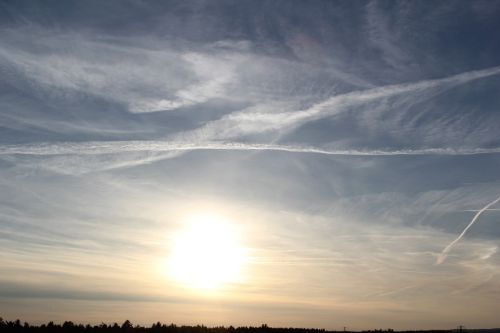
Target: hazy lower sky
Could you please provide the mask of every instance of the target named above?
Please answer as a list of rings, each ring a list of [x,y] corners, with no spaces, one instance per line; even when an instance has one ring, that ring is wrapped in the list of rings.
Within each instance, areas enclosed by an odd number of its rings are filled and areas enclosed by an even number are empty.
[[[34,323],[69,320],[87,323],[123,321],[146,324],[158,321],[181,324],[294,326],[339,329],[397,328],[410,329],[500,326],[500,243],[500,139],[500,1],[144,1],[134,0],[42,1],[0,1],[0,315],[8,320],[18,318]]]

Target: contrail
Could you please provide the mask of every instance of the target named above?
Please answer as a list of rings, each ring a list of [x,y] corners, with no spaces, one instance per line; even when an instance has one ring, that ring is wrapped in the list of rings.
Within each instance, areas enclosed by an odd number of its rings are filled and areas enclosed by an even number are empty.
[[[158,152],[181,151],[210,150],[247,151],[279,151],[295,153],[304,153],[328,155],[361,156],[392,156],[415,155],[464,155],[493,154],[500,153],[500,148],[437,148],[394,150],[364,150],[348,149],[344,150],[332,149],[326,149],[309,146],[250,143],[228,142],[206,142],[200,143],[172,141],[91,141],[89,142],[69,142],[26,144],[0,145],[0,155],[12,155],[16,154],[25,155],[51,156],[56,155],[91,155],[112,154],[132,152]]]
[[[444,78],[382,86],[368,89],[351,91],[343,94],[335,95],[302,110],[275,112],[268,113],[259,111],[241,111],[228,114],[217,120],[211,121],[200,127],[183,133],[175,134],[172,140],[190,140],[194,139],[198,141],[223,140],[228,140],[250,134],[278,131],[285,133],[297,127],[312,121],[321,119],[339,114],[354,106],[370,103],[379,99],[402,95],[408,101],[416,94],[420,94],[437,88],[446,89],[480,79],[500,74],[500,66],[480,70],[466,72]]]
[[[448,253],[455,244],[464,236],[467,231],[475,222],[482,213],[487,210],[493,205],[500,201],[500,196],[485,206],[476,213],[473,218],[458,237],[445,247],[443,251],[439,254],[436,261],[436,265],[438,265],[442,263],[446,258]]]

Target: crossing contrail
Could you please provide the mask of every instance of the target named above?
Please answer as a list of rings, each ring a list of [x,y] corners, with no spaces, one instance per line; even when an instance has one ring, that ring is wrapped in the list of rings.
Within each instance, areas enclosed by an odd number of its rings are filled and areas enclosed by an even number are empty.
[[[478,211],[477,212],[472,219],[459,236],[444,248],[442,252],[438,255],[436,262],[437,265],[441,264],[446,259],[447,255],[454,245],[463,238],[463,237],[468,230],[475,222],[483,212],[487,210],[493,205],[500,201],[500,196],[488,204]]]

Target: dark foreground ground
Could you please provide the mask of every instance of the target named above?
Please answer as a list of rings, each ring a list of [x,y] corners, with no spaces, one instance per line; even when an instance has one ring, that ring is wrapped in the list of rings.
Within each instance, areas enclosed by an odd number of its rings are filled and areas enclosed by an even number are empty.
[[[174,324],[163,324],[159,322],[154,324],[149,327],[134,325],[128,320],[121,324],[116,323],[110,324],[91,325],[75,324],[71,321],[67,321],[62,324],[56,324],[52,322],[36,326],[19,320],[11,321],[5,321],[0,317],[0,332],[62,332],[127,332],[131,333],[138,332],[153,332],[176,333],[321,333],[340,332],[338,331],[330,331],[323,329],[301,328],[274,328],[270,327],[265,324],[257,327],[207,327],[202,325],[192,326],[177,326]],[[439,330],[398,331],[394,330],[390,329],[379,329],[360,331],[363,332],[408,332],[431,333],[467,333],[500,333],[500,328],[490,329],[461,329]],[[344,331],[349,333],[352,331]]]

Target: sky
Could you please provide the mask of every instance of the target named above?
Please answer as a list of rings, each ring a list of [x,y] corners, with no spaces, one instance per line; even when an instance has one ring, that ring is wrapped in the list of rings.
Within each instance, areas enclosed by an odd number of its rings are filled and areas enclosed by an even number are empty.
[[[491,1],[169,1],[50,1],[2,0],[0,10],[0,316],[35,323],[70,320],[85,323],[131,322],[148,325],[157,321],[180,324],[289,326],[334,329],[448,329],[463,325],[469,328],[500,327],[498,312],[500,293],[500,93],[500,1]]]

